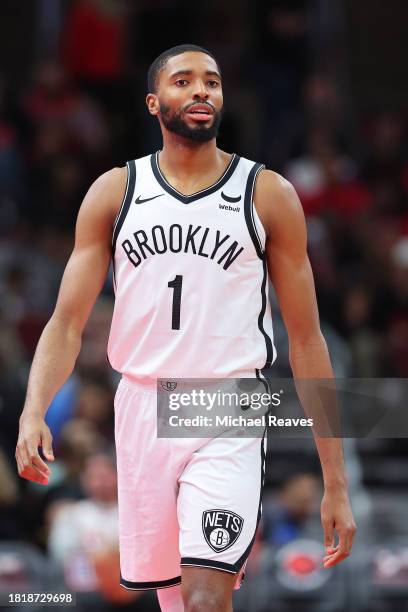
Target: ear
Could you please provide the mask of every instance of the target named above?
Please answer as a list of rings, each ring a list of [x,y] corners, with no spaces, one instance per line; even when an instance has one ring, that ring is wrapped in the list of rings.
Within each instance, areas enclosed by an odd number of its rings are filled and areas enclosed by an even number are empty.
[[[146,102],[148,109],[149,113],[153,115],[158,115],[159,111],[159,103],[158,98],[156,94],[149,93],[146,97]]]

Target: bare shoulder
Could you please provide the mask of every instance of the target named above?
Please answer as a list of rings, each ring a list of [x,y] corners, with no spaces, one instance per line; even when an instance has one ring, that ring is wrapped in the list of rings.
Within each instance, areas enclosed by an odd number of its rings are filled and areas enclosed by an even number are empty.
[[[104,218],[108,222],[113,222],[118,212],[123,200],[125,194],[127,179],[127,171],[126,167],[115,167],[102,174],[93,182],[85,196],[80,213],[83,216],[89,214]]]
[[[102,174],[94,181],[93,185],[95,189],[103,191],[107,189],[113,190],[113,191],[122,189],[126,185],[127,175],[127,170],[125,166],[121,167],[115,167],[109,170]]]
[[[256,183],[254,195],[254,203],[267,234],[269,234],[278,227],[285,226],[292,226],[304,223],[304,212],[298,195],[293,185],[280,174],[271,170],[264,169],[260,173]]]
[[[126,167],[116,167],[109,170],[98,177],[91,186],[87,194],[97,199],[102,203],[109,204],[109,203],[120,205],[125,192],[127,179],[127,171]]]

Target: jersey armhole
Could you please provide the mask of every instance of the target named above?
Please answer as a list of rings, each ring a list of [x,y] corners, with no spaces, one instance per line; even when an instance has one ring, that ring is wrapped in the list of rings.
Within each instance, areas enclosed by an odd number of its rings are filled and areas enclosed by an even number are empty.
[[[135,160],[127,161],[127,177],[126,188],[122,203],[120,207],[113,226],[112,241],[112,255],[114,255],[118,236],[125,219],[129,210],[135,188],[136,176],[136,165]]]
[[[266,234],[261,221],[254,205],[253,200],[254,191],[257,178],[261,170],[265,168],[265,165],[260,163],[255,163],[249,173],[246,185],[244,203],[244,211],[247,227],[259,259],[264,259],[264,242]]]

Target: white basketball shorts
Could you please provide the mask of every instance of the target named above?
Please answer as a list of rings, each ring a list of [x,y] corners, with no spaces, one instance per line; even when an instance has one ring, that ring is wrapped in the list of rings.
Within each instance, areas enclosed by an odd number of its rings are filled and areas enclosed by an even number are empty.
[[[157,438],[156,388],[147,387],[123,377],[118,387],[115,398],[115,438],[117,455],[121,583],[124,588],[139,590],[169,587],[181,583],[181,566],[205,567],[236,574],[235,588],[239,588],[261,515],[261,494],[263,485],[266,438],[229,438],[220,436],[215,438]]]

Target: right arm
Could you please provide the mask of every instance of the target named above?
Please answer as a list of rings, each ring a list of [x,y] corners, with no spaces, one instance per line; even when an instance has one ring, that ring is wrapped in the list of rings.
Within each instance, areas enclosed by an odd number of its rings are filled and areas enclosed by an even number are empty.
[[[48,460],[53,461],[52,438],[49,429],[44,420],[46,412],[57,391],[61,388],[72,372],[80,350],[82,333],[93,306],[105,281],[111,255],[111,243],[113,223],[124,195],[126,180],[126,168],[115,168],[101,176],[93,183],[85,197],[78,215],[75,237],[75,245],[64,273],[54,313],[45,327],[39,340],[30,372],[26,400],[20,420],[19,434],[16,451],[16,459],[20,476],[47,485],[50,470],[40,456],[37,447],[42,447],[45,456]]]

